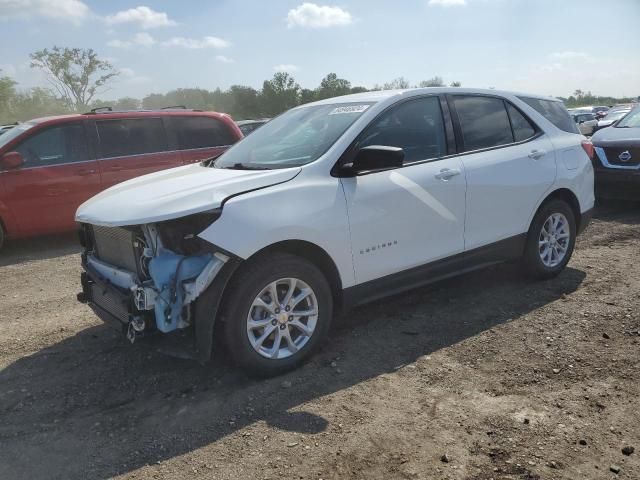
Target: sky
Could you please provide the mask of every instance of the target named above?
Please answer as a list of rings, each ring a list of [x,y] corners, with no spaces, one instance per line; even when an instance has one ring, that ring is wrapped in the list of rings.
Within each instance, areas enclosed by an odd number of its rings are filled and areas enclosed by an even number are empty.
[[[325,75],[333,71],[356,86],[370,87],[401,76],[416,84],[437,75],[447,82],[460,81],[464,87],[494,88],[568,97],[578,88],[599,95],[640,96],[640,0],[346,0],[307,2],[303,0],[109,0],[0,0],[0,70],[19,82],[19,89],[46,85],[43,76],[29,67],[29,53],[46,47],[59,46],[92,48],[112,63],[121,74],[99,98],[142,97],[150,93],[163,93],[175,88],[199,87],[211,90],[237,84],[258,88],[277,71],[289,71],[303,88],[315,88]]]

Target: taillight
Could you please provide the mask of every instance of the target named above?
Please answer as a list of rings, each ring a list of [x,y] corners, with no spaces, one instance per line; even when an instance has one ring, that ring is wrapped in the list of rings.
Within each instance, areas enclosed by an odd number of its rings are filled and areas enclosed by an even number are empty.
[[[590,159],[593,159],[595,151],[592,142],[589,140],[583,140],[581,143],[584,150],[587,154]]]

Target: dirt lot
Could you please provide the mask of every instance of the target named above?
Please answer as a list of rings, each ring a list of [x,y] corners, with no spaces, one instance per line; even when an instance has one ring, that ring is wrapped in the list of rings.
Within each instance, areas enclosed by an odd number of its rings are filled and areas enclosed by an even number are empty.
[[[323,351],[300,370],[268,381],[249,380],[227,363],[222,352],[208,368],[159,354],[153,346],[140,343],[133,346],[96,319],[87,307],[77,303],[79,260],[73,237],[15,243],[0,255],[0,479],[167,478],[264,479],[268,478],[325,479],[343,478],[384,479],[575,479],[640,478],[640,352],[640,206],[600,208],[591,227],[580,239],[570,267],[556,280],[536,284],[521,278],[515,265],[501,266],[401,295],[353,311],[339,321]],[[637,451],[627,457],[620,449],[633,445]]]

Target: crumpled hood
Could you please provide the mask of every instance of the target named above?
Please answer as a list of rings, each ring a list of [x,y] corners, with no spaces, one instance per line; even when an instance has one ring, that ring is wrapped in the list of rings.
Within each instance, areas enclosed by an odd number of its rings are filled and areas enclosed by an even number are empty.
[[[601,147],[636,147],[640,146],[640,127],[626,128],[609,127],[598,131],[591,138],[593,145]]]
[[[116,185],[102,192],[80,205],[76,213],[76,222],[107,226],[122,226],[146,224],[180,217],[213,209],[221,206],[224,200],[230,196],[288,181],[294,178],[300,171],[300,167],[272,170],[241,170],[212,168],[196,164],[161,171],[132,179]]]

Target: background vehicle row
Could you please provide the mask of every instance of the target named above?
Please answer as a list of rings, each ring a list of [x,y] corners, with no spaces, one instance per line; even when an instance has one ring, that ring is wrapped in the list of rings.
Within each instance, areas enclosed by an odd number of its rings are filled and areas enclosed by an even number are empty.
[[[243,137],[240,131],[227,114],[181,110],[164,110],[160,111],[96,113],[43,118],[20,124],[0,137],[0,220],[6,237],[15,238],[75,229],[74,214],[79,205],[102,190],[128,179],[163,169],[201,161],[216,156]]]

